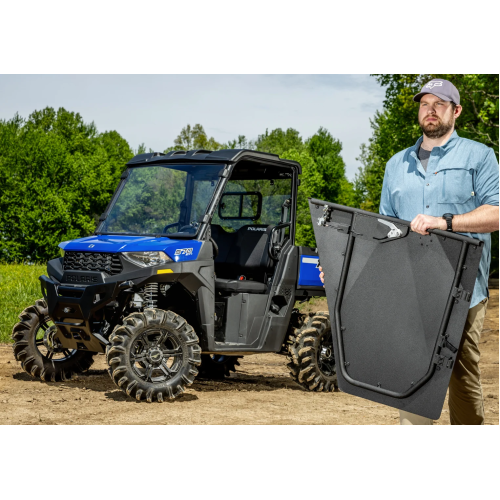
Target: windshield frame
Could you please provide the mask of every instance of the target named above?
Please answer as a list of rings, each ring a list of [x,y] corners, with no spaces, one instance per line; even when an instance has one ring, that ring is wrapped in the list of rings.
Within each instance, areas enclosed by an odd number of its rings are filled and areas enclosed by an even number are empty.
[[[121,232],[99,231],[105,223],[106,219],[118,200],[130,176],[130,172],[134,169],[156,167],[170,168],[181,167],[185,167],[187,162],[172,163],[168,162],[162,163],[156,162],[151,164],[133,165],[129,166],[123,173],[121,177],[121,181],[111,199],[105,211],[99,219],[99,223],[94,233],[96,235],[136,236],[141,236],[145,237],[150,236],[158,238],[165,237],[171,239],[180,239],[184,240],[199,239],[203,237],[203,232],[202,230],[207,218],[213,210],[216,199],[218,196],[222,185],[227,177],[227,171],[228,165],[224,163],[204,162],[188,162],[189,165],[198,167],[207,166],[213,167],[218,165],[219,169],[218,179],[213,191],[210,199],[206,206],[202,220],[198,224],[196,232],[191,234],[173,233],[151,233]]]

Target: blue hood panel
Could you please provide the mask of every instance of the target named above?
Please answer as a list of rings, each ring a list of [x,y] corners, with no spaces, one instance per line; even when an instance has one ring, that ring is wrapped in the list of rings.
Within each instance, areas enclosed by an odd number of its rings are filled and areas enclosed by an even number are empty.
[[[98,235],[60,243],[59,247],[65,251],[94,252],[105,252],[109,253],[128,252],[163,251],[176,262],[189,261],[196,260],[201,248],[202,242],[197,240],[175,240],[167,238],[161,238],[149,237],[105,235]]]

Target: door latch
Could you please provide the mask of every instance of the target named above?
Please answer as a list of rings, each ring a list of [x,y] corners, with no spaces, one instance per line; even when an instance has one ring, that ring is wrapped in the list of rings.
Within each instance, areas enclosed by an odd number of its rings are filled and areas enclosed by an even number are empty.
[[[453,358],[438,354],[435,354],[434,360],[434,364],[436,364],[436,369],[439,370],[445,367],[449,369],[453,367],[454,362]]]
[[[388,236],[386,236],[382,238],[378,238],[374,237],[374,239],[379,240],[383,240],[391,238],[397,238],[402,236],[402,231],[396,226],[391,222],[381,219],[377,219],[377,221],[389,227],[390,229],[387,235]]]

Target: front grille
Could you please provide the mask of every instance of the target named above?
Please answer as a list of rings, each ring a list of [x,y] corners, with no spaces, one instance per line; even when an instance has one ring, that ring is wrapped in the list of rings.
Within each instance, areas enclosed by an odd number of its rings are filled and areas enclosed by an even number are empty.
[[[115,253],[82,252],[66,251],[64,257],[63,268],[64,270],[87,271],[95,271],[104,272],[110,275],[115,275],[121,273],[123,269],[119,255]]]

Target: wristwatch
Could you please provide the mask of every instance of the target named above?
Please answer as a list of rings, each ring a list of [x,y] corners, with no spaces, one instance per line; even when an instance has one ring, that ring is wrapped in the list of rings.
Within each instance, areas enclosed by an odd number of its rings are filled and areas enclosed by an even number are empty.
[[[452,220],[454,216],[454,215],[450,213],[447,213],[443,214],[442,218],[446,220],[447,226],[447,231],[453,232],[452,225]]]

